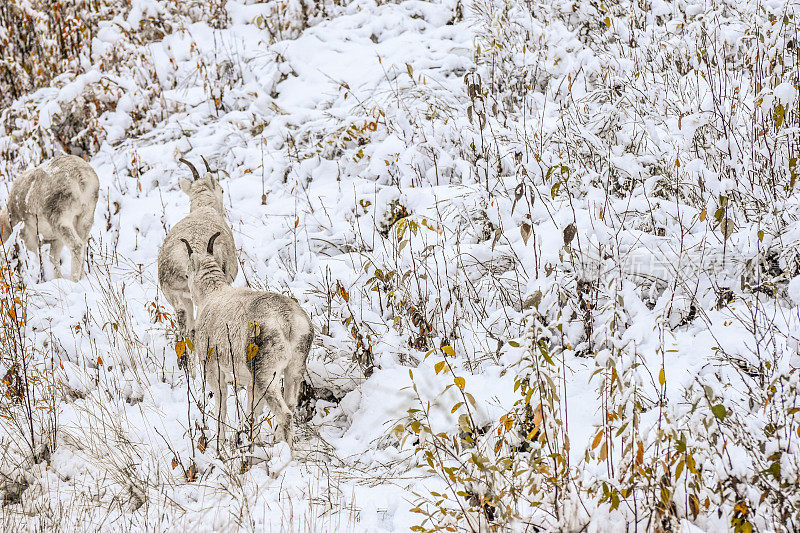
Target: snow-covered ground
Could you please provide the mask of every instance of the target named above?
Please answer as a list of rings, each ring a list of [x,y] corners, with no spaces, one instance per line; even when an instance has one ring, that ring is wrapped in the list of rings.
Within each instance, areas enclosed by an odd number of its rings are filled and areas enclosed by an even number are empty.
[[[22,246],[19,259],[27,286],[25,342],[37,373],[36,443],[50,442],[48,459],[31,461],[22,407],[5,398],[1,471],[7,487],[28,487],[0,515],[8,530],[405,531],[414,526],[472,531],[549,529],[594,531],[746,528],[790,530],[799,523],[796,401],[800,360],[800,199],[794,182],[798,129],[797,50],[792,3],[620,2],[609,5],[483,1],[225,2],[223,20],[162,0],[133,0],[120,16],[102,23],[78,74],[67,73],[2,109],[0,178],[8,185],[16,173],[61,150],[52,141],[67,117],[95,113],[67,144],[81,148],[102,181],[85,276],[79,283],[53,278],[50,264]],[[298,416],[293,456],[283,444],[269,444],[248,467],[250,451],[227,444],[218,453],[197,382],[177,367],[172,310],[157,287],[156,255],[167,231],[189,212],[188,198],[177,185],[188,170],[176,160],[183,156],[201,168],[201,157],[228,174],[220,179],[242,266],[235,284],[289,293],[310,313],[317,334],[307,368],[312,397]],[[163,29],[142,38],[149,23]]]

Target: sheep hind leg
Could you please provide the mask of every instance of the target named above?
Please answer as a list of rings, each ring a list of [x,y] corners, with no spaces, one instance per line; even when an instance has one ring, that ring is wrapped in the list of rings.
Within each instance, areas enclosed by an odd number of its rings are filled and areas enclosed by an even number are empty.
[[[173,305],[177,315],[179,331],[179,341],[184,341],[188,338],[192,347],[194,344],[194,313],[193,304],[191,299],[180,295],[177,300]],[[188,349],[178,361],[178,367],[182,370],[186,368],[189,356]]]
[[[275,418],[275,440],[282,440],[291,445],[293,436],[292,431],[292,414],[282,396],[280,379],[283,369],[274,367],[268,369],[256,367],[253,373],[254,377],[252,385],[248,387],[248,406],[247,415],[254,426],[259,420],[265,404],[270,410]]]
[[[302,384],[306,370],[306,363],[313,339],[313,334],[310,333],[301,337],[298,343],[294,346],[286,369],[284,373],[284,382],[283,389],[285,402],[293,416],[298,403],[300,388]]]
[[[207,361],[206,373],[205,374],[206,384],[211,392],[216,401],[216,407],[215,411],[216,421],[217,450],[224,446],[226,441],[227,395],[228,397],[228,384],[214,367],[215,360]]]
[[[83,276],[84,258],[86,247],[86,243],[81,240],[76,231],[71,225],[65,224],[61,224],[56,229],[63,241],[69,249],[71,254],[71,276],[73,281],[79,281]]]
[[[266,387],[264,399],[276,419],[275,426],[275,437],[276,441],[285,441],[291,448],[293,441],[293,416],[281,393],[280,381],[276,375],[274,380]]]
[[[63,242],[57,239],[55,239],[49,242],[50,246],[50,260],[54,270],[54,275],[57,279],[62,277],[61,266],[61,253],[64,245]]]

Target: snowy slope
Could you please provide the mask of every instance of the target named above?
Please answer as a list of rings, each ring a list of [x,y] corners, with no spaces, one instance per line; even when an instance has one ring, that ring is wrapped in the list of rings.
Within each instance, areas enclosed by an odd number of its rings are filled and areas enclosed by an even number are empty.
[[[56,151],[50,143],[66,116],[94,106],[86,137],[97,136],[85,155],[102,180],[85,280],[57,280],[33,252],[20,251],[27,296],[26,340],[35,367],[55,385],[41,394],[35,441],[51,440],[49,460],[30,462],[14,404],[3,428],[3,475],[27,486],[19,502],[3,508],[6,528],[232,531],[404,531],[415,525],[482,531],[493,527],[605,531],[678,527],[708,529],[798,524],[798,424],[794,417],[800,359],[800,293],[797,289],[800,200],[793,186],[797,127],[796,63],[784,42],[794,26],[791,4],[624,2],[609,5],[503,2],[227,2],[225,22],[155,0],[134,0],[124,14],[102,24],[77,74],[65,74],[3,110],[0,140],[3,180]],[[243,467],[245,449],[202,447],[211,434],[196,380],[178,370],[171,310],[158,290],[155,255],[168,229],[188,213],[188,200],[178,187],[184,156],[200,167],[201,156],[226,173],[224,201],[243,265],[235,283],[292,294],[312,316],[317,334],[306,377],[316,396],[299,424],[293,458],[280,443],[260,451],[258,464]],[[161,36],[143,38],[139,32],[153,19],[171,22]],[[748,69],[762,55],[772,61],[757,80]]]

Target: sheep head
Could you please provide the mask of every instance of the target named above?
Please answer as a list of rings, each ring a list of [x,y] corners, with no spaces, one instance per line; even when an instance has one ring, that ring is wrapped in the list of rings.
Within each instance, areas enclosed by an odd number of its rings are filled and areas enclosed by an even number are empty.
[[[180,178],[179,185],[182,191],[190,197],[190,210],[208,206],[212,207],[220,213],[224,214],[221,185],[210,168],[207,162],[203,159],[206,165],[207,172],[201,177],[199,172],[193,164],[184,158],[178,160],[189,167],[192,173],[193,179]]]
[[[193,300],[198,304],[202,302],[207,294],[219,286],[226,284],[224,271],[215,258],[213,246],[215,241],[221,233],[218,231],[210,237],[205,251],[194,251],[189,242],[185,239],[180,239],[186,247],[188,257],[187,268],[187,280],[191,295]]]

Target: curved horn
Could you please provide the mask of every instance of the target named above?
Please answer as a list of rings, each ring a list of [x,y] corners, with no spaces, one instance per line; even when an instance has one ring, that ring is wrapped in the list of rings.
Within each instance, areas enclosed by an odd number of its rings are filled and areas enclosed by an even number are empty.
[[[208,243],[207,250],[208,254],[214,255],[213,254],[213,248],[214,242],[216,239],[221,233],[222,232],[218,231],[210,238]]]
[[[205,165],[206,169],[207,172],[209,173],[213,173],[213,172],[204,156],[201,155],[201,158]]]
[[[190,168],[193,175],[193,179],[196,180],[200,178],[199,173],[193,164],[187,160],[183,158],[180,158],[179,161],[183,163],[189,167]]]
[[[230,174],[226,171],[225,170],[220,168],[219,170],[218,168],[216,172],[221,173],[222,173],[229,179],[231,178]]]
[[[186,239],[181,238],[180,240],[184,243],[187,249],[188,255],[191,256],[193,252],[189,243]]]

